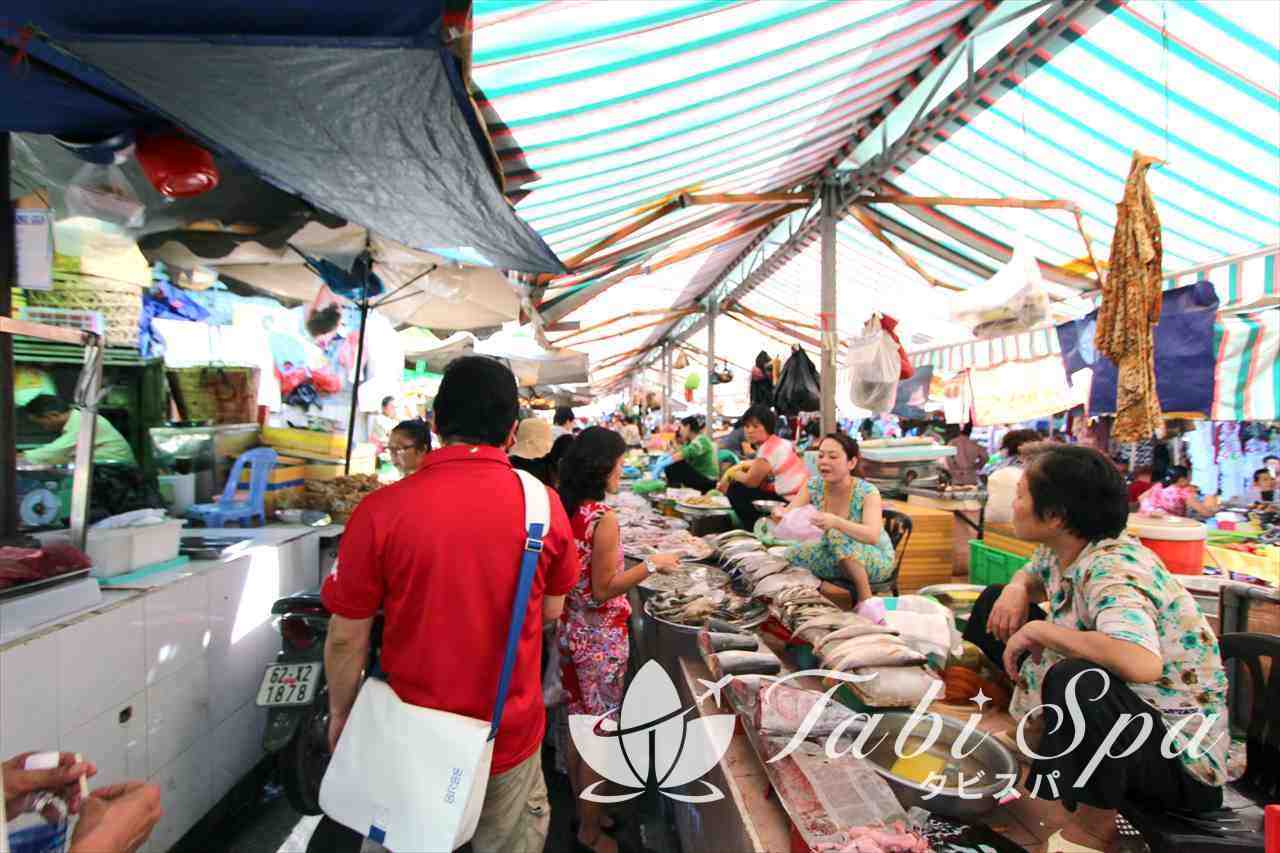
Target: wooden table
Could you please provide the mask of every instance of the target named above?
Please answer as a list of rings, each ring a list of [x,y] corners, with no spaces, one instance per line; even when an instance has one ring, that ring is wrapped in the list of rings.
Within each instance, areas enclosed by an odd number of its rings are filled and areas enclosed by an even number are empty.
[[[886,499],[884,507],[904,513],[912,519],[913,529],[903,557],[899,579],[900,592],[904,594],[915,592],[928,585],[952,582],[954,573],[953,536],[952,532],[955,522],[953,513],[921,505]]]

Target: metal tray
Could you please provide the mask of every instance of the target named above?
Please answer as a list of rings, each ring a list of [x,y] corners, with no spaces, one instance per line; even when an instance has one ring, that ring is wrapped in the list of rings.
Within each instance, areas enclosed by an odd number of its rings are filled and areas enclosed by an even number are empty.
[[[12,599],[36,591],[46,589],[74,580],[90,576],[91,569],[82,569],[51,577],[19,584],[0,591],[0,601]]]
[[[646,617],[672,630],[695,635],[704,629],[705,625],[687,625],[666,620],[653,614],[650,601],[646,601],[644,607]],[[745,630],[758,627],[768,620],[769,613],[767,607],[764,613],[748,620],[729,622],[738,629]]]

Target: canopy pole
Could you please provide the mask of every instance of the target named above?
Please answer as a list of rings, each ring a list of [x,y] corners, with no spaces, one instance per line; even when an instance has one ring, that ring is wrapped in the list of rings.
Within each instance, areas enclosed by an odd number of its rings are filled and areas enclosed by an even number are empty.
[[[0,538],[7,539],[16,536],[18,527],[16,475],[16,435],[14,395],[14,369],[12,339],[9,334],[0,333],[0,497]],[[15,227],[12,203],[8,191],[10,176],[10,132],[0,132],[0,186],[7,188],[0,214],[0,317],[9,317],[12,312],[11,287],[16,279]]]
[[[344,472],[349,477],[351,460],[353,449],[355,422],[358,411],[358,402],[362,376],[363,358],[366,333],[366,324],[369,308],[367,276],[362,286],[362,297],[360,305],[360,334],[355,365],[355,374],[352,391],[352,401],[350,406]]]
[[[714,294],[709,297],[707,305],[708,325],[707,395],[706,421],[708,429],[713,429],[714,409],[714,390],[716,339],[715,332],[716,328],[717,306]]]
[[[672,371],[672,361],[671,346],[669,342],[664,344],[663,351],[663,377],[664,385],[663,394],[662,417],[663,425],[669,424],[671,420],[671,398],[673,382]]]
[[[837,207],[836,186],[829,182],[823,188],[820,230],[821,236],[821,370],[820,374],[821,406],[821,427],[823,435],[836,431],[835,389],[837,378],[838,334],[836,293]]]

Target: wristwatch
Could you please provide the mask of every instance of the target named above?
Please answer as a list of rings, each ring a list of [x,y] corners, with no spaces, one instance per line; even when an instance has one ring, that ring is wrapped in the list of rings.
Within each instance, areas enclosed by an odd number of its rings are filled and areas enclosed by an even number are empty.
[[[647,559],[642,562],[647,571],[648,575],[652,576],[658,572],[658,567],[651,560]]]

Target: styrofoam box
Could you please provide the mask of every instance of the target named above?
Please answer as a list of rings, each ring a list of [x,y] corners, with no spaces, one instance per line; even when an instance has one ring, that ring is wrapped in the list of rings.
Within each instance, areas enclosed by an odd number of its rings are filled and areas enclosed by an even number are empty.
[[[138,527],[87,531],[86,552],[92,562],[92,575],[96,577],[109,577],[130,572],[147,566],[172,560],[178,556],[181,531],[185,523],[175,519],[158,524]]]

